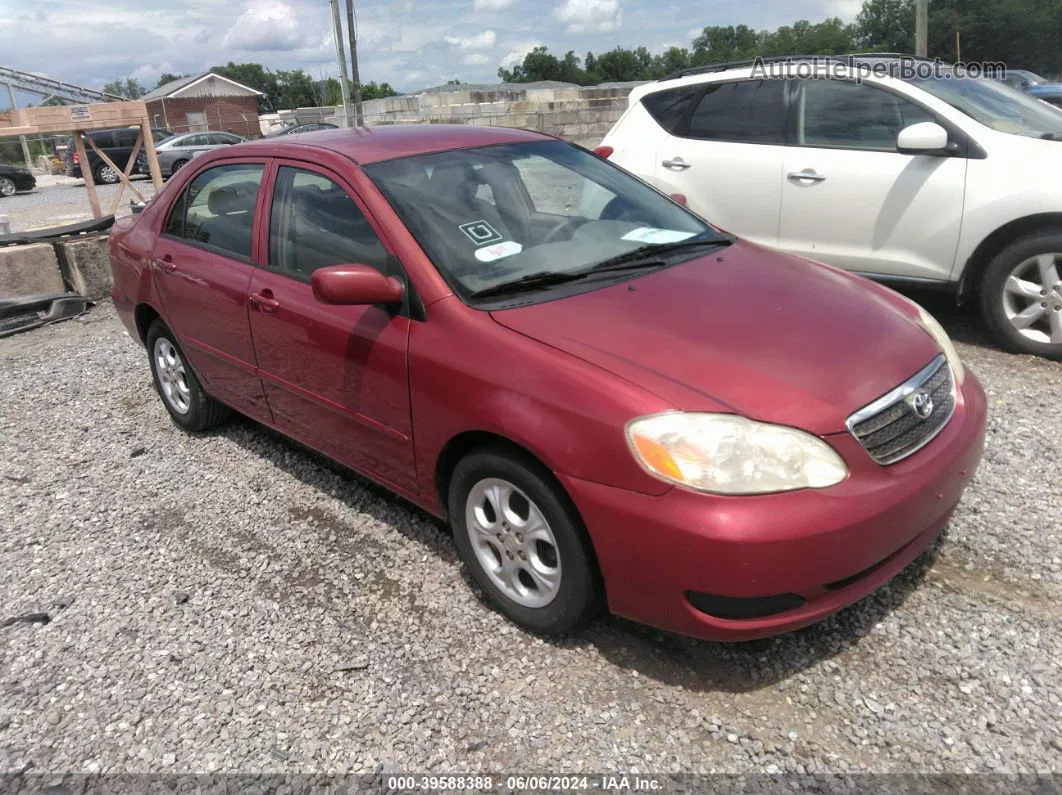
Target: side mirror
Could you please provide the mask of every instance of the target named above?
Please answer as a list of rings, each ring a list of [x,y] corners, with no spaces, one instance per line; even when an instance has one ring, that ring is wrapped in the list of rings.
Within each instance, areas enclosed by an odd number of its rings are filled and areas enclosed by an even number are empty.
[[[376,269],[364,264],[350,264],[325,267],[314,271],[311,278],[311,286],[315,298],[322,303],[340,305],[371,305],[380,304],[387,305],[402,302],[405,292],[404,286],[398,279],[386,276]]]
[[[948,133],[942,126],[934,122],[924,122],[911,125],[900,131],[897,140],[897,149],[899,153],[912,155],[938,153],[946,150],[948,143]]]

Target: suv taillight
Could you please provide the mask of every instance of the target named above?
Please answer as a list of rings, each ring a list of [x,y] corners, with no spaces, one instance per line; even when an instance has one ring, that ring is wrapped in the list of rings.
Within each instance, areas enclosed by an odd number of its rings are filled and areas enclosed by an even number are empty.
[[[78,152],[74,152],[72,156],[72,161],[74,165],[78,165],[80,164],[80,160]]]
[[[593,153],[607,160],[615,151],[613,147],[609,146],[599,146],[594,149]]]

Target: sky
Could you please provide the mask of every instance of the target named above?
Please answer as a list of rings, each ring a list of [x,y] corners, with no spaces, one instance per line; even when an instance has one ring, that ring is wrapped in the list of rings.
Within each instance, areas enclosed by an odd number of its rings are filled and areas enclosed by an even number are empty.
[[[861,0],[671,0],[666,5],[654,0],[356,0],[361,80],[391,83],[398,91],[411,91],[458,79],[465,83],[496,82],[498,66],[510,67],[538,44],[560,55],[571,49],[581,56],[622,46],[648,46],[654,53],[672,45],[687,46],[703,26],[745,24],[756,29],[772,29],[802,18],[817,21],[836,15],[849,22],[858,12]],[[273,69],[302,68],[315,77],[334,76],[337,70],[329,0],[35,0],[0,0],[0,65],[96,88],[115,78],[133,77],[151,89],[162,72],[193,74],[227,61],[257,62]]]

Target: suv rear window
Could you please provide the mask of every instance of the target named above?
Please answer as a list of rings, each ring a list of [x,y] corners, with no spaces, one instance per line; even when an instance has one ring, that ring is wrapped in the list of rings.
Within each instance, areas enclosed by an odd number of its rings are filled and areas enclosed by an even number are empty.
[[[702,89],[701,85],[690,85],[673,89],[651,93],[642,98],[642,104],[659,125],[670,133],[675,134],[681,134],[681,128],[684,124],[695,99]]]
[[[700,139],[761,144],[783,144],[785,140],[786,110],[784,98],[787,80],[762,79],[723,83],[709,86],[690,118],[689,137]]]

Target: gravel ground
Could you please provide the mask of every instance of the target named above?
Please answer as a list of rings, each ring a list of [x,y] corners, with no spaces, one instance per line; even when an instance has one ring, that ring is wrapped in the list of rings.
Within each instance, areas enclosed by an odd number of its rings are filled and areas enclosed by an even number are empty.
[[[1037,773],[1062,772],[1062,488],[1062,366],[990,348],[969,318],[931,302],[990,393],[991,415],[987,457],[941,543],[884,589],[825,623],[778,639],[728,646],[676,637],[604,617],[576,637],[551,643],[522,633],[483,605],[468,585],[450,539],[430,517],[245,420],[203,437],[185,436],[172,425],[152,389],[144,351],[125,336],[110,306],[99,306],[82,319],[0,341],[0,619],[43,612],[49,623],[16,622],[0,629],[0,771],[91,772],[312,772],[422,771],[831,773],[920,771]]]
[[[48,184],[40,185],[32,191],[0,200],[0,214],[7,214],[13,232],[25,231],[63,225],[91,219],[92,215],[87,193],[82,180],[61,177],[48,179]],[[121,185],[97,185],[97,191],[103,213],[107,214],[119,192]],[[145,198],[153,197],[155,190],[149,178],[134,176],[131,181]],[[129,201],[136,198],[127,187],[115,216],[120,217],[130,214]]]

